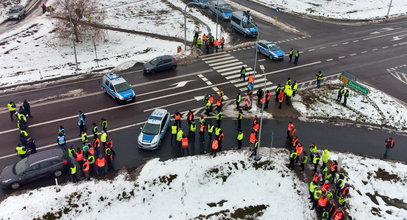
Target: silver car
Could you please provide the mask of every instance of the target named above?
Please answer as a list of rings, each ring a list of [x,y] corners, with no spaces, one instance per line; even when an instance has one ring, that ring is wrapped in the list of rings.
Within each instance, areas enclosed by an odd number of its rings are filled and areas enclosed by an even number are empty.
[[[24,6],[20,5],[16,5],[16,6],[11,7],[8,12],[8,19],[11,20],[16,20],[14,19],[21,20],[24,16],[25,18],[26,12]]]

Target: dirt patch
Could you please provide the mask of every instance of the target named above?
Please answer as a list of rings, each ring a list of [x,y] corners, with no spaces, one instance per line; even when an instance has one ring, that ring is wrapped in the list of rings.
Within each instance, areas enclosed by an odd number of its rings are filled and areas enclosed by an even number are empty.
[[[206,215],[200,215],[194,218],[195,219],[229,219],[231,218],[226,218],[230,212],[229,210],[222,210],[217,212],[216,212]]]
[[[254,220],[263,215],[265,210],[268,206],[267,206],[263,204],[262,205],[248,206],[249,207],[240,208],[236,209],[232,214],[231,212],[231,217],[234,219],[245,219],[250,220],[250,219]]]
[[[376,177],[374,178],[380,179],[384,181],[394,181],[396,182],[401,181],[400,177],[394,174],[391,174],[384,170],[380,168],[376,171],[375,170]]]

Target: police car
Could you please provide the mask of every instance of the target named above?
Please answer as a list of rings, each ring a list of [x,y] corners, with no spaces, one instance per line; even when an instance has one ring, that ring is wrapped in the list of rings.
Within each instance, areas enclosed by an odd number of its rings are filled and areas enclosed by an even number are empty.
[[[154,150],[158,148],[161,142],[165,135],[170,123],[170,114],[167,110],[163,109],[155,109],[149,117],[143,127],[138,137],[138,147],[142,149],[149,150]]]
[[[193,2],[200,6],[202,8],[208,8],[209,6],[209,1],[207,0],[191,0],[191,2]]]
[[[232,27],[233,28],[238,31],[244,35],[244,37],[250,36],[251,37],[256,37],[258,33],[257,25],[256,25],[254,21],[249,14],[249,11],[236,11],[238,12],[233,12],[231,18],[230,22]]]
[[[132,88],[131,87],[124,78],[117,74],[111,73],[105,73],[102,79],[102,87],[105,92],[115,99],[115,101],[119,103],[130,102],[135,100],[135,94]]]
[[[272,60],[283,60],[285,55],[284,51],[283,51],[275,44],[271,42],[264,40],[260,40],[256,45],[256,51],[261,53],[267,56]]]
[[[230,20],[233,10],[231,7],[231,6],[220,0],[214,0],[210,3],[209,8],[213,14],[224,20]]]

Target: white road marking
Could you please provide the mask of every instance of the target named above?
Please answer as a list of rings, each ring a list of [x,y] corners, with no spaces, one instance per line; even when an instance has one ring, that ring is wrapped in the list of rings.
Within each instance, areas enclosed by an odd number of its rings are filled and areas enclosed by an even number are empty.
[[[318,49],[325,49],[327,47],[321,47]]]
[[[330,46],[335,47],[339,45],[337,44],[334,44]]]
[[[213,68],[215,67],[213,66],[218,66],[224,64],[226,64],[234,62],[238,62],[239,60],[234,57],[233,58],[235,59],[232,59],[224,61],[212,63],[208,63],[208,65],[212,67]]]
[[[193,99],[183,100],[184,101],[174,102],[169,104],[158,106],[160,107],[155,107],[148,109],[147,109],[142,112],[147,112],[152,111],[158,108],[162,108],[171,106],[180,104],[193,101],[196,101],[194,97]]]
[[[237,65],[241,65],[244,63],[239,61],[239,62],[234,61],[236,62],[232,63],[224,64],[216,64],[218,65],[211,67],[216,70],[219,69],[221,69],[225,67],[228,67]]]
[[[314,49],[309,49],[308,51],[310,52],[316,50]]]
[[[354,56],[358,54],[355,53],[351,53],[353,54],[349,54],[349,56]]]
[[[257,61],[262,62],[266,60],[267,59],[261,59]]]
[[[379,48],[376,48],[372,49],[372,51],[377,51],[378,49]]]
[[[383,46],[382,49],[387,49],[389,47],[387,46]]]
[[[402,31],[390,33],[385,34],[371,37],[365,38],[362,40],[368,40],[378,38],[387,36],[396,34],[400,33],[404,33],[407,32],[407,29],[406,31]]]
[[[218,69],[216,70],[219,74],[220,73],[233,70],[240,70],[242,66],[245,66],[247,69],[247,65],[242,65],[240,66],[235,66],[227,68]]]
[[[200,58],[211,57],[212,56],[216,56],[220,54],[224,54],[227,52],[222,51],[224,52],[220,52],[212,54],[201,55]]]
[[[240,73],[240,69],[236,70],[227,72],[221,73],[222,76],[234,75],[238,76],[242,75]],[[247,71],[246,74],[250,74],[248,73],[253,71],[252,70],[251,68],[246,68]]]
[[[322,61],[317,61],[315,62],[314,62],[306,64],[296,66],[284,69],[282,69],[266,73],[266,75],[270,75],[278,73],[287,71],[300,68],[314,65],[322,63]]]
[[[230,54],[229,53],[225,54],[221,54],[217,56],[208,57],[204,58],[202,58],[200,59],[206,62],[213,60],[214,60],[224,57],[234,57]]]
[[[225,78],[228,80],[235,78],[240,78],[240,74],[233,74],[235,75],[226,76]],[[247,74],[245,75],[254,74],[254,71],[249,71],[245,73]]]
[[[359,40],[355,40],[351,42],[357,43],[355,42],[359,42]]]
[[[228,56],[226,57],[218,58],[207,61],[204,62],[208,64],[216,63],[221,61],[232,60],[230,59],[234,59],[236,58],[232,56]]]
[[[325,61],[329,62],[333,60],[334,59],[328,59]]]
[[[339,56],[338,59],[346,58],[345,57],[345,56]]]
[[[192,80],[188,80],[186,81],[182,81],[171,85],[176,85],[175,88],[184,87],[187,83],[191,81]]]
[[[349,43],[350,42],[344,42],[341,44],[345,45]]]
[[[363,54],[369,52],[367,51],[362,51],[361,53]]]

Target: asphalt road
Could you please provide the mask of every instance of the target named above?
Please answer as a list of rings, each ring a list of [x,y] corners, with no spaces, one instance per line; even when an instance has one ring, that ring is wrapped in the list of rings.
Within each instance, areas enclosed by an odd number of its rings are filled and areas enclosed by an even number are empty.
[[[35,138],[39,147],[52,147],[56,145],[57,129],[61,124],[66,128],[68,143],[78,144],[77,112],[81,110],[87,114],[86,122],[89,126],[94,122],[100,123],[102,117],[109,120],[109,134],[114,141],[117,154],[116,167],[136,167],[149,158],[159,157],[166,160],[180,155],[177,148],[169,144],[169,134],[163,144],[157,151],[139,151],[135,145],[140,126],[154,108],[165,108],[171,112],[193,110],[199,115],[203,104],[198,99],[205,94],[213,93],[222,87],[229,99],[233,99],[238,91],[245,91],[245,83],[238,80],[238,71],[243,64],[250,68],[249,72],[253,72],[254,66],[255,49],[249,46],[241,48],[202,56],[191,64],[179,66],[177,70],[150,75],[142,74],[140,64],[122,73],[133,86],[137,95],[136,102],[125,105],[118,105],[107,95],[103,93],[100,87],[101,75],[95,74],[86,78],[44,85],[39,88],[32,88],[17,92],[8,91],[0,94],[0,102],[4,106],[11,100],[18,103],[25,99],[31,101],[33,118],[29,119],[29,134]],[[406,18],[382,23],[359,26],[326,23],[285,14],[279,14],[280,20],[307,31],[310,36],[296,36],[290,33],[286,33],[262,21],[257,21],[260,31],[260,38],[275,41],[286,51],[292,48],[302,51],[298,66],[286,61],[271,61],[259,53],[257,60],[257,65],[264,65],[266,69],[267,87],[271,89],[278,83],[284,83],[288,76],[306,86],[308,81],[314,80],[316,71],[320,70],[327,76],[337,77],[337,73],[345,71],[354,74],[357,78],[403,101],[407,101],[406,85],[388,73],[386,69],[405,64],[406,43],[404,36],[407,32]],[[312,142],[332,150],[358,153],[380,158],[384,149],[383,142],[386,137],[393,136],[398,144],[389,158],[404,161],[406,137],[381,131],[349,126],[339,126],[317,123],[307,123],[296,121],[301,141],[307,146]],[[15,155],[15,147],[18,141],[18,132],[15,121],[10,121],[8,113],[4,108],[0,113],[0,137],[2,141],[0,152],[0,169],[19,159]],[[265,121],[264,143],[270,143],[271,130],[274,134],[274,146],[282,146],[285,142],[285,131],[288,119],[278,119]],[[225,150],[232,149],[235,145],[235,122],[226,118],[222,127],[226,134]],[[237,1],[265,14],[273,15],[274,11],[247,1]],[[233,32],[232,43],[248,42],[256,39],[244,39],[238,34]],[[192,154],[201,154],[204,150],[197,141],[191,148]],[[46,180],[27,187],[34,187],[51,184],[53,180]],[[256,86],[263,85],[265,79],[259,76],[256,80]],[[229,26],[223,22],[224,27],[228,30]]]

